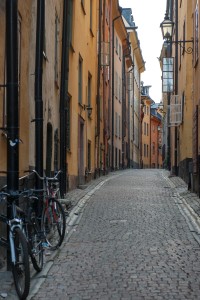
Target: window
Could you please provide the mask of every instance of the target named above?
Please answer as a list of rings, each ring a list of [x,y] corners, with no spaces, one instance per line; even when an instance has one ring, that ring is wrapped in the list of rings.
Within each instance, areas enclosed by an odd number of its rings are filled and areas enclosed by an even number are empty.
[[[118,166],[118,152],[116,147],[115,149],[115,168],[119,167]]]
[[[52,138],[52,125],[51,123],[47,123],[47,132],[46,149],[46,176],[50,177],[51,175],[52,156],[52,145],[53,147],[52,143],[53,141]]]
[[[69,0],[69,39],[70,45],[73,49],[73,19],[74,15],[73,17],[74,11],[74,0]]]
[[[182,96],[182,123],[184,120],[184,113],[185,99],[185,94],[183,91]]]
[[[59,145],[58,129],[56,129],[54,135],[54,169],[55,171],[58,170],[58,165]]]
[[[118,119],[119,117],[118,124],[118,137],[121,138],[121,119],[119,114]]]
[[[115,46],[116,50],[116,54],[118,54],[118,38],[116,36],[116,41]]]
[[[58,66],[59,62],[59,19],[57,14],[56,12],[55,19],[55,50],[54,67],[54,80],[57,87],[59,87],[59,70]]]
[[[149,124],[147,122],[147,137],[149,134]]]
[[[87,154],[88,152],[87,163],[87,167],[88,171],[91,171],[91,141],[88,140],[88,150]]]
[[[149,155],[149,146],[147,144],[147,158]]]
[[[146,135],[146,122],[144,122],[144,135]]]
[[[168,92],[173,92],[174,88],[174,76],[173,72],[174,68],[174,62],[173,57],[168,57],[170,58],[163,58],[162,71],[162,89],[163,93]]]
[[[71,101],[71,97],[72,96],[68,95],[66,103],[65,112],[66,124],[65,122],[66,126],[66,131],[65,129],[66,135],[66,147],[69,152],[70,149],[70,129],[71,131],[70,122],[71,115],[70,112]]]
[[[185,22],[184,20],[183,29],[183,41],[187,40],[186,39],[186,31],[185,26]],[[183,42],[182,55],[184,55],[185,51],[185,42]],[[181,48],[181,47],[180,46],[180,48]]]
[[[84,14],[86,14],[85,7],[85,0],[81,0],[81,6]]]
[[[121,94],[122,90],[121,86],[122,82],[120,76],[118,79],[118,98],[120,102],[121,100]]]
[[[118,115],[116,111],[115,114],[115,135],[118,136]]]
[[[82,104],[82,79],[83,73],[82,75],[83,70],[82,69],[83,65],[83,61],[81,56],[79,56],[78,72],[78,100],[79,104]]]
[[[115,72],[115,96],[117,99],[118,95],[118,74],[119,73]]]
[[[179,95],[172,95],[170,99],[169,111],[170,121],[169,119],[170,125],[176,125],[174,124],[180,125],[182,122],[182,106],[183,100],[184,98]]]
[[[90,0],[90,30],[92,33],[93,21],[93,0]]]
[[[91,92],[92,88],[91,85],[92,77],[90,73],[88,73],[88,89],[87,100],[87,104],[90,108],[91,104]]]
[[[155,142],[153,142],[152,149],[152,154],[155,155]]]
[[[144,157],[146,157],[146,144],[144,144]]]
[[[47,52],[47,48],[46,41],[47,43],[46,38],[46,27],[44,24],[45,29],[44,27],[43,40],[43,57],[44,61],[48,61]]]
[[[121,61],[121,45],[119,43],[119,58]]]

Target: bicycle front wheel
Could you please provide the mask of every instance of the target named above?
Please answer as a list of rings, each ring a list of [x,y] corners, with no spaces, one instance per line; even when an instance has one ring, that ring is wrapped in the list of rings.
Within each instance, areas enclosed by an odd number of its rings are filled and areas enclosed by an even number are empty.
[[[46,240],[51,250],[54,250],[58,248],[62,243],[64,239],[66,226],[66,219],[64,210],[61,204],[57,199],[53,198],[47,200],[49,205],[45,207],[43,212],[42,221],[42,229],[45,235]]]
[[[29,259],[27,242],[25,237],[23,233],[19,228],[15,228],[13,232],[14,246],[15,255],[16,261],[12,263],[12,271],[16,290],[19,297],[19,299],[26,299],[29,293],[30,285],[30,276]]]

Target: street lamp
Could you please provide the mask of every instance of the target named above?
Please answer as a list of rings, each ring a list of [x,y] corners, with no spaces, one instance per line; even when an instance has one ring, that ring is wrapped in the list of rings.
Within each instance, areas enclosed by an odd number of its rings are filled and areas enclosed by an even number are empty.
[[[193,45],[194,41],[193,39],[189,40],[178,40],[172,41],[172,36],[174,27],[174,23],[173,21],[169,19],[168,13],[166,11],[165,17],[163,21],[160,25],[162,33],[163,39],[164,39],[166,44],[177,44],[188,54],[194,53],[193,52]],[[192,43],[192,46],[189,46],[186,50],[185,47],[185,43]]]
[[[167,41],[168,42],[172,41],[171,40],[174,26],[174,22],[172,22],[169,18],[168,13],[166,12],[164,20],[160,25],[162,33],[163,39]]]

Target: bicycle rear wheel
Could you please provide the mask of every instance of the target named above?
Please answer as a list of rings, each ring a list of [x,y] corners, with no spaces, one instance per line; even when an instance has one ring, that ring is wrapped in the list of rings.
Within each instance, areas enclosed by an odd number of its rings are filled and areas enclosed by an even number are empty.
[[[66,219],[64,210],[61,204],[57,199],[53,198],[47,200],[48,202],[48,206],[44,208],[44,209],[42,217],[42,229],[44,232],[46,240],[49,245],[50,249],[53,250],[57,249],[62,243],[65,235],[66,223]]]
[[[16,290],[19,297],[19,299],[26,299],[29,293],[30,285],[30,276],[29,259],[27,242],[25,237],[23,233],[19,228],[15,228],[13,234],[14,244],[14,248],[16,261],[12,263],[12,271]]]
[[[31,218],[31,222],[28,233],[29,237],[28,237],[30,249],[30,255],[33,266],[36,271],[39,272],[43,269],[44,257],[43,240],[41,227],[36,217],[35,216]]]

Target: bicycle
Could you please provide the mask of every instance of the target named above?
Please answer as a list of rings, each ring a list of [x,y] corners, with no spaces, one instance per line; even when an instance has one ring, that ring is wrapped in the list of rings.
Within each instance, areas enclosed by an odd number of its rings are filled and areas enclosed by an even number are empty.
[[[54,250],[61,246],[64,239],[66,227],[66,219],[64,210],[61,204],[58,199],[59,195],[58,180],[58,176],[61,171],[60,171],[53,177],[46,177],[48,176],[41,177],[36,170],[31,170],[38,178],[44,182],[44,202],[42,214],[41,219],[41,228],[44,233],[45,237],[50,249]]]
[[[46,240],[44,232],[41,226],[41,222],[40,218],[36,215],[36,212],[35,205],[37,201],[40,201],[39,197],[35,195],[39,193],[41,194],[44,190],[36,190],[32,189],[28,190],[22,191],[20,195],[24,198],[28,200],[26,212],[19,208],[18,209],[18,213],[19,213],[22,220],[22,224],[23,231],[26,237],[28,246],[29,253],[34,269],[38,272],[42,271],[44,260],[44,250],[46,247]]]
[[[0,237],[0,245],[8,249],[10,253],[10,258],[15,287],[20,300],[26,299],[29,293],[30,285],[30,271],[28,249],[27,242],[25,236],[23,232],[23,225],[22,227],[23,222],[21,218],[19,218],[18,211],[19,207],[16,205],[16,201],[20,195],[17,193],[0,192],[0,202],[4,201],[6,202],[11,213],[10,219],[4,214],[0,214],[0,222],[1,222],[7,225],[8,233],[8,239],[3,238],[5,237]]]

